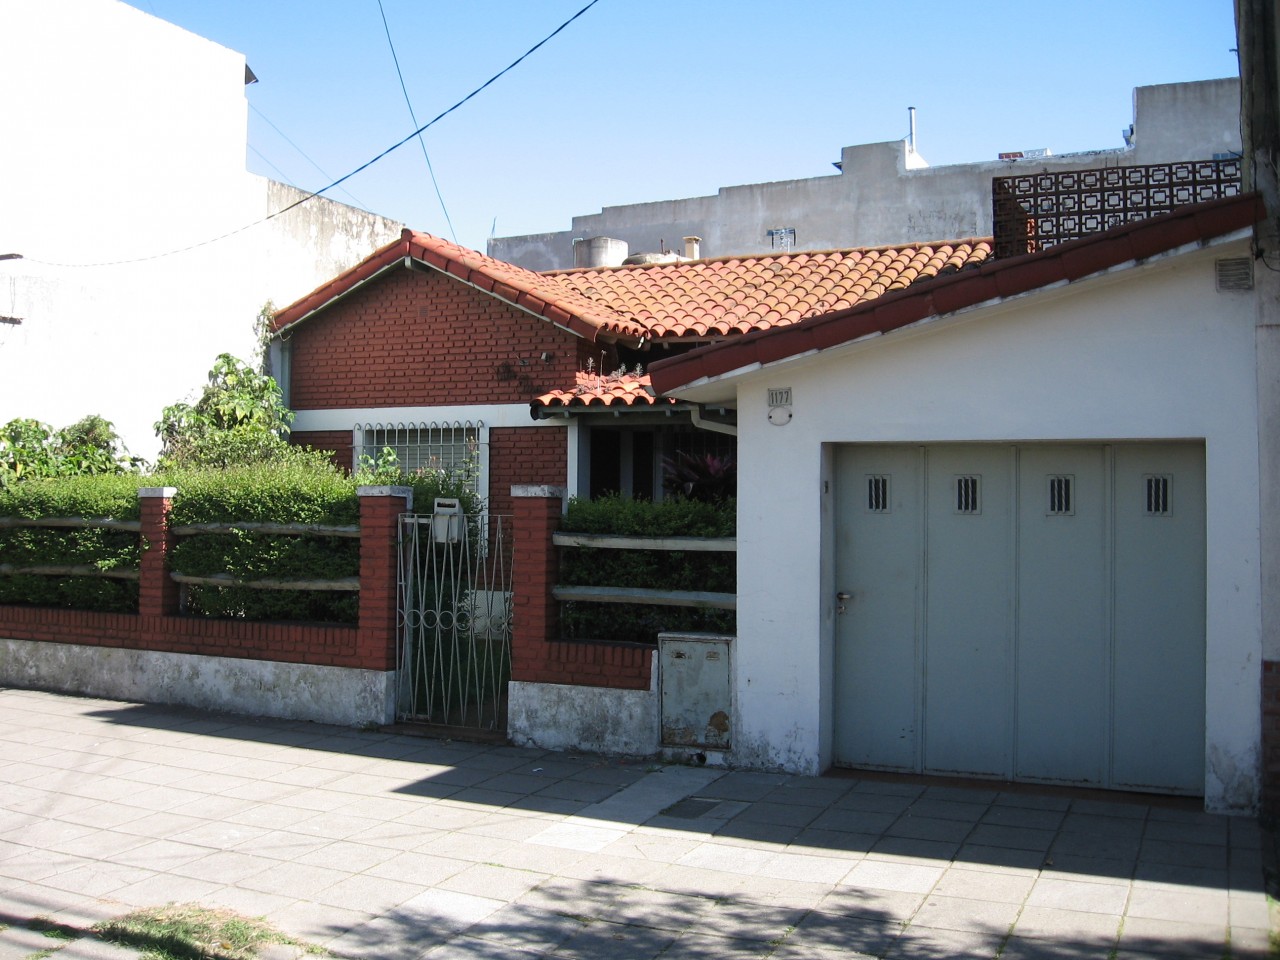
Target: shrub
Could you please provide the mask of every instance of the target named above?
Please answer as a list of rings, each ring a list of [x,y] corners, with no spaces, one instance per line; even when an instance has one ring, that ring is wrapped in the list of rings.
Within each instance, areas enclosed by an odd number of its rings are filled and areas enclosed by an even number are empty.
[[[182,401],[165,408],[154,429],[162,442],[161,468],[223,467],[254,464],[290,458],[290,448],[286,439],[294,414],[284,406],[281,390],[274,379],[260,373],[227,353],[216,359],[200,398],[193,405]]]
[[[88,415],[75,423],[56,431],[48,425],[33,419],[15,419],[0,427],[0,490],[28,480],[65,476],[118,473],[136,470],[143,461],[129,456],[111,423],[96,415]]]
[[[359,514],[354,481],[332,465],[324,454],[299,449],[284,460],[222,470],[169,471],[163,482],[177,488],[170,519],[171,526],[235,522],[346,525],[358,523]],[[201,534],[179,538],[172,552],[171,569],[190,576],[211,576],[224,573],[240,579],[339,579],[359,574],[359,540],[321,535],[284,535],[237,531],[223,534]],[[208,617],[231,617],[255,620],[300,620],[353,623],[358,617],[358,594],[332,591],[282,591],[192,584],[187,587],[187,612]]]
[[[136,474],[112,475],[106,474],[31,480],[0,489],[0,516],[35,519],[57,517],[134,520],[139,518],[138,488],[149,481]],[[137,568],[140,558],[139,537],[134,532],[87,528],[0,527],[0,562],[20,567],[40,565],[92,565],[104,570]],[[58,577],[43,575],[0,575],[0,603],[59,607],[110,612],[128,612],[137,610],[138,584],[134,581],[87,577]]]
[[[582,548],[565,548],[560,551],[560,583],[567,585],[613,586],[734,593],[736,589],[736,556],[730,553]],[[706,502],[678,499],[655,503],[612,495],[592,501],[571,500],[560,530],[567,532],[653,537],[733,537],[736,524],[736,503],[732,500]],[[657,633],[669,631],[702,631],[734,633],[737,619],[732,611],[638,604],[595,603],[575,601],[561,604],[561,632],[566,638],[656,643]]]

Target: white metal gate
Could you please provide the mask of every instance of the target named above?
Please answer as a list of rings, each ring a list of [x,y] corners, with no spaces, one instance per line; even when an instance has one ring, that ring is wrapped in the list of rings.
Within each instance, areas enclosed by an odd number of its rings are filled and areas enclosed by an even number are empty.
[[[511,518],[485,515],[469,516],[437,509],[435,514],[404,514],[399,524],[399,614],[397,719],[505,735],[507,685],[510,675],[511,608]]]

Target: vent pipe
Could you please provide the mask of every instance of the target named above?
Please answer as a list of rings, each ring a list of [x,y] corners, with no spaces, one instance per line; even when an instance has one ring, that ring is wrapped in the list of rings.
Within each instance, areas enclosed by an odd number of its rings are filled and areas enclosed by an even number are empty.
[[[917,152],[916,139],[916,108],[912,106],[908,108],[909,116],[909,150],[913,153]]]

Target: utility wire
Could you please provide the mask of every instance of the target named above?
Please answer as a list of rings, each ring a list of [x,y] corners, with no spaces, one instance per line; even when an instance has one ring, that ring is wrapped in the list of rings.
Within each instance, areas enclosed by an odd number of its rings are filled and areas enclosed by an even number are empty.
[[[332,180],[332,175],[319,166],[314,160],[255,105],[250,102],[249,107],[282,138],[292,147],[327,180]],[[261,158],[280,174],[285,181],[295,186],[279,167],[272,163],[259,151],[250,147]],[[342,192],[352,199],[357,205],[364,207],[364,203],[344,188]]]
[[[418,122],[403,76],[394,45],[382,1],[378,0],[378,5],[387,39],[399,81],[412,122],[416,127]],[[434,189],[454,243],[457,243],[456,233],[439,187],[438,182],[421,133],[417,135]]]
[[[271,214],[215,237],[161,253],[142,257],[94,263],[71,264],[43,261],[27,258],[27,262],[58,267],[96,267],[124,265],[156,260],[186,252],[224,240],[281,216],[340,185],[381,160],[471,100],[521,63],[597,4],[600,0],[591,0],[587,4],[514,61],[457,102],[405,137],[344,176]]]
[[[289,184],[291,186],[295,186],[289,179],[288,175],[269,159],[260,151],[251,144],[247,144],[248,149],[258,156],[262,161],[279,175],[282,182]]]

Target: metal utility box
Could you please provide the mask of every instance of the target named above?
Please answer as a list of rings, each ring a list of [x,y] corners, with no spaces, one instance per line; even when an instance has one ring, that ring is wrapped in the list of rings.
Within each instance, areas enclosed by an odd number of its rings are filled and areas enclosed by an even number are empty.
[[[690,633],[661,633],[658,638],[662,744],[666,746],[728,749],[731,745],[732,704],[730,678],[730,654],[732,637],[716,634]]]

